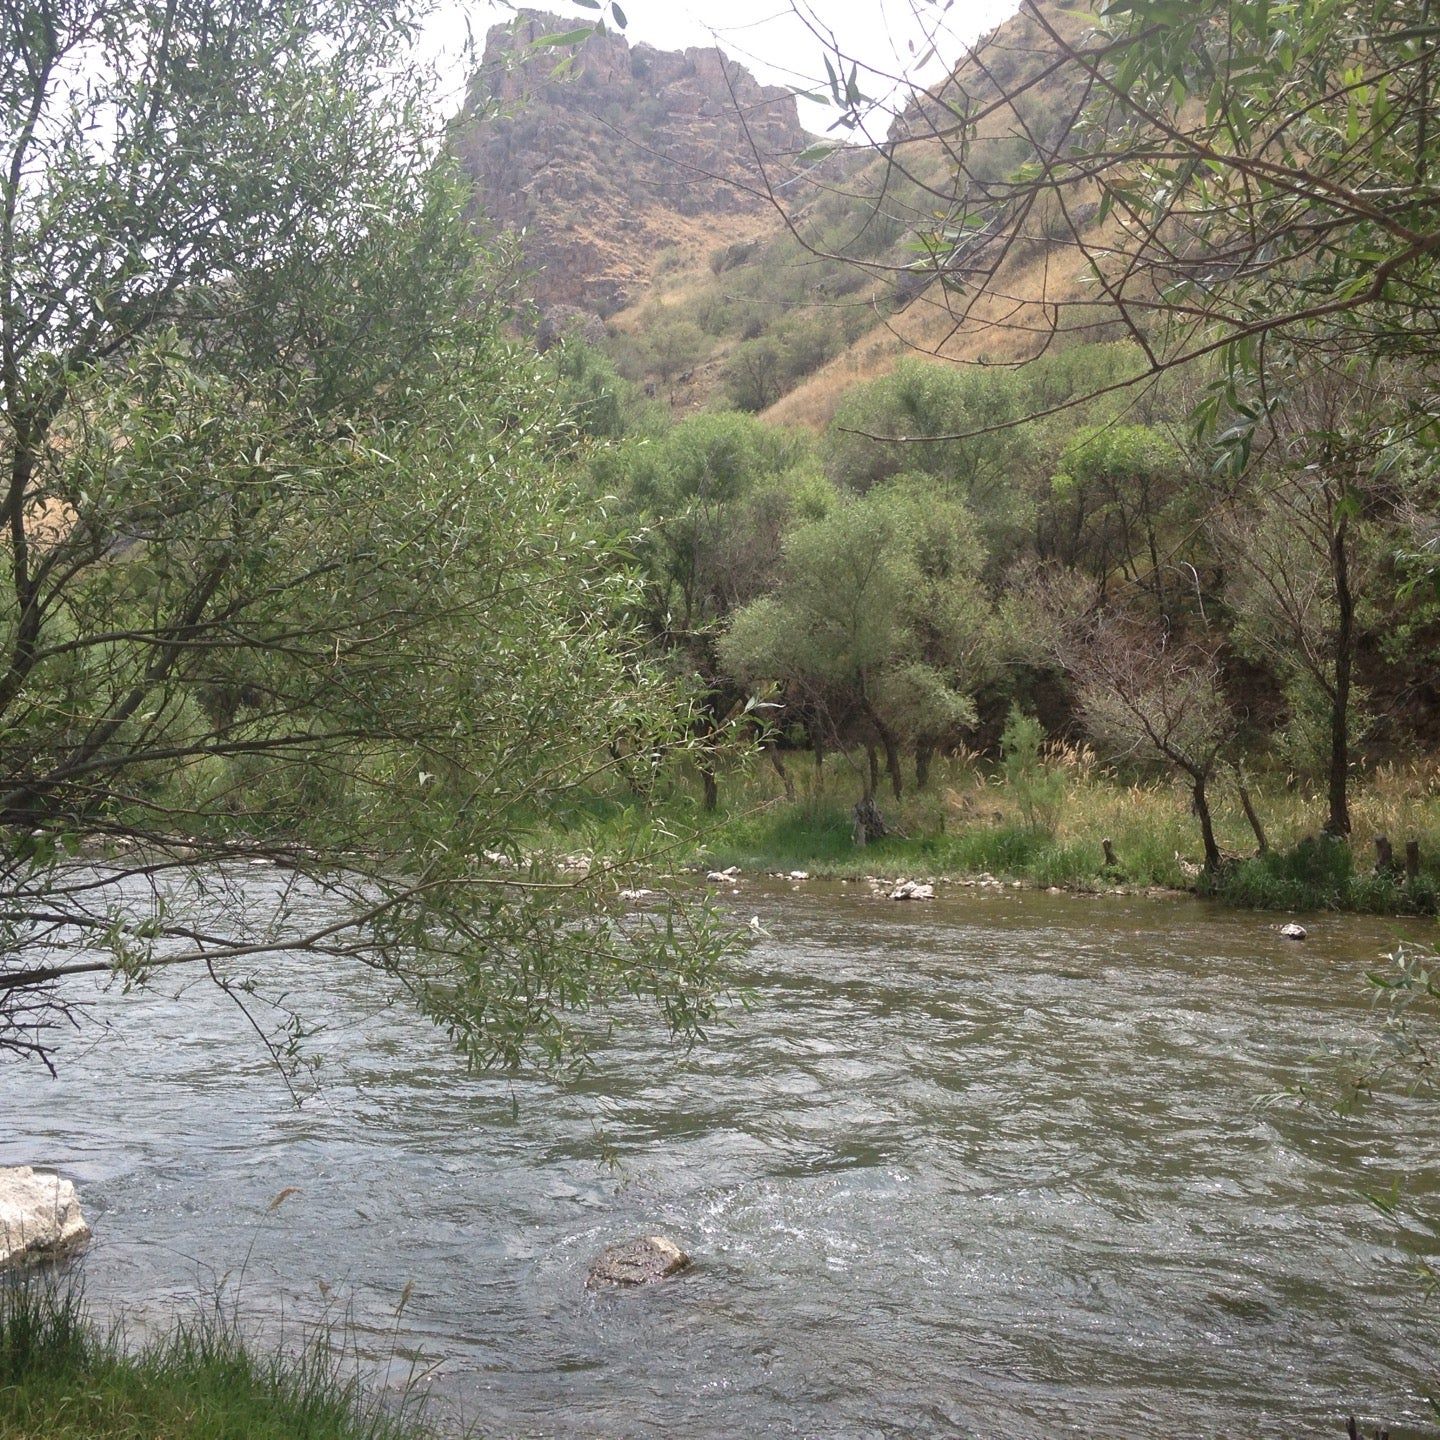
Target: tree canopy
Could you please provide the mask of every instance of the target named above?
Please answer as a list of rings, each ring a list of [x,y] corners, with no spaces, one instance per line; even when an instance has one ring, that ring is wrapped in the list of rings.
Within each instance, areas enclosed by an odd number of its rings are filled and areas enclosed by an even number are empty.
[[[365,960],[441,1022],[472,1061],[564,1060],[581,1038],[572,1017],[609,994],[647,993],[680,1029],[699,1025],[714,1001],[716,944],[667,914],[616,924],[603,875],[583,887],[524,859],[522,826],[591,771],[616,729],[663,744],[684,728],[672,693],[644,669],[623,622],[631,587],[600,521],[583,517],[565,465],[578,435],[542,362],[503,337],[508,269],[475,241],[424,111],[425,76],[398,63],[420,14],[415,6],[234,0],[35,0],[5,9],[0,97],[0,521],[5,533],[0,624],[0,814],[6,826],[0,1049],[44,1055],[71,1008],[71,977],[198,966],[256,1016],[244,963],[280,946]],[[245,904],[245,859],[281,862],[297,879]],[[295,894],[322,890],[327,919],[306,919]],[[282,1054],[302,1030],[256,1021]]]

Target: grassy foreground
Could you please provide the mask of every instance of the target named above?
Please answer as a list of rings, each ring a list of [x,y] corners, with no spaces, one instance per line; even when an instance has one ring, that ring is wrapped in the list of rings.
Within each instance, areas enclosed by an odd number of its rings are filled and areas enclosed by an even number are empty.
[[[1380,913],[1434,913],[1440,888],[1440,760],[1379,768],[1355,783],[1351,806],[1354,829],[1348,844],[1322,840],[1323,798],[1278,776],[1250,783],[1270,848],[1260,857],[1235,784],[1216,781],[1211,796],[1218,839],[1228,863],[1218,877],[1200,875],[1201,842],[1186,789],[1166,779],[1126,781],[1082,749],[1052,747],[1044,767],[1018,777],[968,756],[937,763],[925,790],[910,789],[898,803],[884,786],[876,799],[896,834],[859,849],[852,840],[851,808],[860,791],[856,767],[833,758],[819,775],[805,758],[788,764],[791,799],[779,775],[764,764],[737,765],[720,778],[720,807],[710,814],[701,809],[699,778],[689,773],[660,774],[641,786],[584,797],[546,838],[560,847],[608,854],[657,843],[674,864],[847,878],[870,875],[963,878],[986,874],[1035,886],[1083,890],[1144,887],[1199,890],[1235,906],[1295,910],[1341,909]],[[1375,836],[1389,836],[1402,872],[1375,873]],[[1421,873],[1412,885],[1403,874],[1404,845],[1413,838],[1420,845]],[[1107,866],[1101,845],[1110,839],[1119,865]]]
[[[422,1440],[423,1431],[364,1397],[356,1381],[342,1377],[332,1356],[317,1344],[298,1357],[256,1353],[222,1316],[178,1323],[168,1337],[132,1351],[118,1333],[103,1331],[92,1322],[75,1290],[31,1274],[0,1277],[0,1440]]]

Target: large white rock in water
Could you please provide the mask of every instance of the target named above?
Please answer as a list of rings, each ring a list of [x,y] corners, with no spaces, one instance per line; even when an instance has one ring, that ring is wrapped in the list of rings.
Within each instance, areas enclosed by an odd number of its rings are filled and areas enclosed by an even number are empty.
[[[630,1286],[650,1283],[672,1276],[690,1265],[690,1257],[672,1241],[663,1236],[648,1236],[610,1246],[593,1262],[586,1282],[587,1286],[604,1285]]]
[[[90,1239],[90,1229],[83,1217],[73,1183],[56,1175],[35,1172],[30,1166],[0,1168],[0,1268],[28,1259],[57,1258],[78,1250]]]

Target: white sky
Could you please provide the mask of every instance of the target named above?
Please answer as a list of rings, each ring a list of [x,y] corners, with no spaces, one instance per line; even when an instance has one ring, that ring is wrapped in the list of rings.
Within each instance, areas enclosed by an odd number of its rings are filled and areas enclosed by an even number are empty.
[[[1019,0],[620,0],[629,24],[624,33],[633,43],[642,42],[667,50],[716,45],[767,83],[807,90],[826,87],[823,57],[829,44],[860,63],[859,88],[870,97],[888,95],[900,77],[925,83],[935,79],[960,56],[966,46],[1016,10]],[[489,27],[510,18],[516,7],[501,0],[455,0],[444,5],[430,32],[430,42],[448,57],[447,73],[456,73],[457,105],[467,64],[461,56],[468,28],[479,48]],[[522,0],[525,8],[545,10],[581,23],[593,22],[597,15],[564,0]],[[802,103],[802,123],[823,132],[834,116]],[[933,45],[934,57],[920,66]]]

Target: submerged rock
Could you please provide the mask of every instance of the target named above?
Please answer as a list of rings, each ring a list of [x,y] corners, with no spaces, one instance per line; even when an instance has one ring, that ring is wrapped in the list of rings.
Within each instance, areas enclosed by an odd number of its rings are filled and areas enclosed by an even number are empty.
[[[73,1183],[56,1175],[38,1173],[28,1166],[0,1168],[0,1268],[29,1259],[59,1258],[83,1248],[92,1232],[82,1215]]]
[[[631,1286],[652,1283],[669,1277],[687,1268],[691,1263],[690,1257],[672,1241],[662,1236],[647,1236],[610,1246],[592,1263],[586,1283],[587,1287],[599,1285]]]

